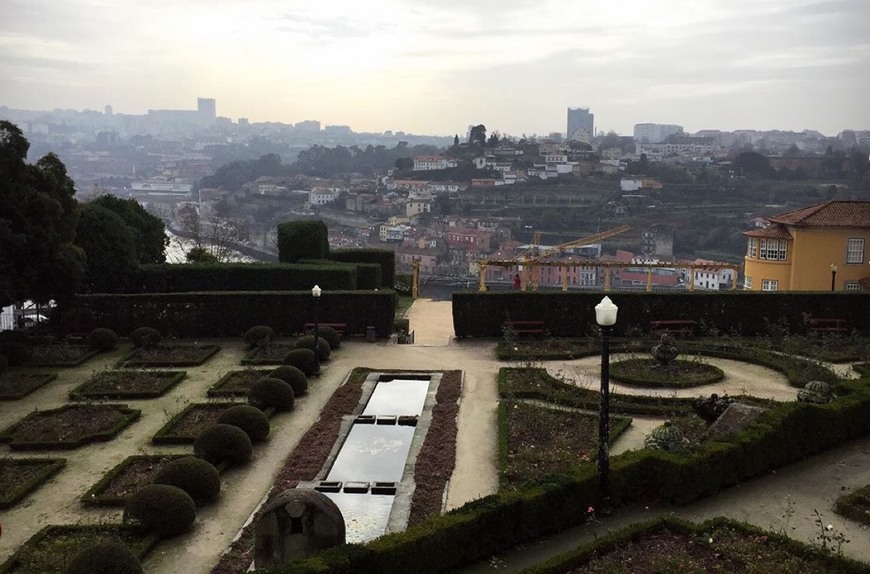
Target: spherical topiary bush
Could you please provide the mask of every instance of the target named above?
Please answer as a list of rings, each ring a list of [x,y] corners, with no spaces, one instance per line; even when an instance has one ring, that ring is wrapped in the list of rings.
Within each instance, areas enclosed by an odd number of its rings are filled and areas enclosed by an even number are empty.
[[[218,419],[218,423],[222,423],[232,425],[240,428],[247,434],[252,443],[256,443],[261,442],[266,439],[270,431],[270,426],[269,421],[263,411],[256,407],[251,405],[238,405],[228,409],[222,413]]]
[[[99,351],[107,351],[113,349],[116,345],[119,339],[117,334],[109,328],[97,328],[90,332],[88,339],[90,347]]]
[[[198,435],[194,442],[194,455],[214,464],[218,464],[222,461],[226,461],[232,464],[244,464],[249,460],[252,454],[252,443],[247,434],[241,428],[228,424],[218,423],[207,428]]]
[[[154,484],[161,484],[175,486],[185,491],[194,501],[198,505],[214,501],[218,498],[221,486],[219,473],[215,467],[208,461],[193,456],[189,456],[170,461],[159,470],[154,479]]]
[[[268,343],[275,338],[276,334],[275,331],[271,327],[263,325],[259,325],[249,328],[244,336],[244,340],[249,349]]]
[[[282,380],[276,378],[266,377],[254,383],[250,388],[247,396],[249,404],[261,410],[271,407],[279,412],[292,410],[295,402],[295,395],[291,386]]]
[[[196,516],[195,504],[192,498],[183,490],[175,486],[159,484],[152,484],[142,488],[129,498],[125,506],[123,514],[123,522],[136,528],[143,532],[152,533],[162,538],[174,536],[187,530],[195,520]]]
[[[320,364],[313,350],[309,349],[293,349],[287,353],[283,361],[284,365],[294,366],[299,369],[308,377],[317,375],[320,371]]]
[[[162,340],[162,336],[157,329],[150,327],[139,327],[130,333],[129,337],[135,347],[150,348],[157,344]]]
[[[4,341],[0,346],[0,351],[6,358],[9,366],[18,366],[27,363],[31,358],[31,353],[27,346],[17,341]]]
[[[5,355],[1,354],[0,355],[0,373],[2,373],[7,370],[9,366],[9,362]]]
[[[321,362],[328,360],[331,354],[331,348],[328,342],[322,337],[318,337],[318,350],[316,353],[317,359]],[[314,343],[315,339],[313,335],[307,335],[299,338],[295,343],[295,348],[300,348],[314,350]]]
[[[74,556],[64,569],[63,574],[143,574],[143,569],[138,559],[131,549],[122,543],[114,540],[103,540],[92,544],[79,551]]]
[[[273,370],[269,375],[272,378],[277,378],[282,380],[291,386],[296,397],[306,394],[308,387],[308,381],[304,372],[300,369],[291,365],[283,365]]]
[[[319,337],[326,339],[332,349],[334,350],[340,347],[341,341],[341,337],[338,331],[331,327],[327,326],[321,326],[318,330]],[[307,334],[313,336],[313,330],[309,330]]]

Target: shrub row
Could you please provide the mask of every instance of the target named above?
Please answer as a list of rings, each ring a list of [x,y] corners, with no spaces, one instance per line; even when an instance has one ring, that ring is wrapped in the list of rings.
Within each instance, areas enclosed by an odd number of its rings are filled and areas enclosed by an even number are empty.
[[[227,292],[140,294],[100,294],[76,296],[70,305],[60,311],[60,324],[86,323],[95,327],[107,327],[122,336],[128,336],[141,325],[149,325],[167,337],[240,337],[253,325],[266,325],[272,327],[280,336],[303,332],[305,323],[314,321],[314,310],[310,290],[276,292]],[[322,322],[345,322],[347,335],[365,335],[367,326],[374,326],[378,336],[387,336],[391,333],[396,306],[395,291],[385,289],[378,291],[324,291],[320,299],[320,318]]]
[[[380,286],[386,288],[393,289],[396,280],[395,265],[395,252],[390,250],[380,249],[338,249],[329,251],[329,260],[348,263],[365,264],[375,264],[379,266],[381,270],[380,278],[381,282]]]
[[[865,417],[870,404],[869,380],[843,382],[845,394],[830,404],[787,403],[770,410],[729,442],[711,442],[695,453],[680,455],[659,451],[631,451],[611,459],[611,497],[616,502],[652,497],[682,504],[722,489],[870,432],[870,417]],[[585,520],[587,507],[595,505],[599,497],[598,479],[594,465],[586,465],[574,476],[552,477],[548,483],[489,496],[402,532],[381,537],[363,547],[346,546],[333,549],[313,559],[269,570],[274,573],[373,571],[402,571],[411,563],[417,572],[440,572],[483,559],[513,546],[557,532]]]
[[[152,264],[140,266],[132,292],[149,293],[168,293],[218,291],[276,291],[309,290],[317,283],[323,290],[354,290],[359,288],[357,269],[353,266],[320,260],[317,264],[212,263]]]
[[[649,331],[651,319],[691,319],[699,322],[700,331],[730,333],[752,336],[766,333],[771,323],[782,325],[794,333],[804,333],[804,316],[847,318],[849,328],[864,333],[870,332],[870,292],[839,292],[833,293],[728,291],[703,293],[673,292],[617,292],[608,294],[619,308],[618,319],[613,329],[615,336]],[[602,292],[460,292],[452,296],[454,329],[456,337],[501,337],[503,320],[543,320],[547,331],[554,336],[582,336],[596,331],[594,308],[602,298]]]

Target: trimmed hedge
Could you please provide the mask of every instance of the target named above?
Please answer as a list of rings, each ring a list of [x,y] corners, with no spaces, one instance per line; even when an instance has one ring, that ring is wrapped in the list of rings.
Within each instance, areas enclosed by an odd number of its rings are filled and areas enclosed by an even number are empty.
[[[281,335],[290,335],[304,331],[304,324],[312,321],[314,313],[309,285],[304,291],[264,292],[220,292],[141,294],[99,294],[75,296],[72,306],[60,311],[61,315],[83,313],[87,314],[94,325],[108,327],[125,336],[141,325],[150,324],[169,337],[191,338],[239,337],[253,325],[269,325]],[[321,317],[346,324],[346,335],[365,335],[367,326],[374,326],[378,336],[385,337],[391,333],[396,307],[395,291],[384,289],[377,291],[328,291],[324,289],[320,302]],[[12,355],[6,354],[12,364]]]
[[[166,464],[159,470],[154,478],[154,484],[163,484],[178,487],[188,494],[197,505],[212,502],[217,499],[220,493],[221,485],[219,471],[209,462],[193,456],[187,456],[176,459]]]
[[[381,270],[380,286],[390,289],[393,289],[396,279],[395,266],[395,252],[390,250],[374,249],[338,249],[329,251],[329,260],[351,263],[366,263],[379,265]]]
[[[693,319],[699,323],[698,334],[732,333],[750,336],[767,334],[771,324],[787,326],[790,333],[805,333],[804,317],[846,317],[850,328],[862,333],[870,333],[870,292],[837,292],[831,293],[726,291],[722,292],[614,292],[608,294],[620,310],[612,335],[619,336],[640,332],[649,332],[651,319]],[[594,309],[602,297],[602,292],[459,292],[452,295],[454,331],[457,337],[501,337],[503,320],[543,320],[547,332],[554,336],[580,336],[597,332]]]
[[[611,458],[611,498],[616,503],[648,498],[679,503],[686,503],[858,437],[870,433],[870,418],[865,415],[870,406],[870,380],[865,379],[841,383],[841,396],[830,404],[785,403],[768,411],[729,442],[712,442],[689,454],[676,454],[659,451],[635,450]],[[316,558],[272,569],[273,573],[372,571],[401,571],[412,563],[419,573],[450,571],[462,565],[484,559],[508,548],[561,531],[586,519],[586,509],[596,504],[599,497],[596,465],[584,465],[575,475],[552,477],[547,483],[485,497],[400,533],[388,534],[362,547],[346,546],[327,551]]]
[[[280,222],[277,227],[278,243],[278,258],[283,263],[293,263],[301,259],[327,259],[329,255],[328,230],[326,224],[322,221],[303,221]]]
[[[247,434],[252,443],[256,443],[261,442],[268,437],[270,430],[270,426],[268,418],[259,408],[251,405],[238,405],[228,409],[221,414],[218,419],[217,423],[228,424],[240,428]]]
[[[141,574],[143,570],[138,558],[132,550],[121,542],[110,540],[104,540],[93,544],[86,547],[74,555],[72,559],[64,569],[62,574]]]
[[[145,532],[153,534],[160,538],[172,537],[185,531],[192,525],[196,517],[196,511],[193,499],[180,488],[174,486],[153,484],[144,487],[131,496],[124,509],[123,522]]]
[[[292,366],[301,370],[306,377],[310,377],[318,375],[320,371],[320,364],[313,350],[305,348],[298,348],[292,350],[287,353],[283,361],[284,365]]]
[[[139,267],[134,292],[145,293],[170,293],[216,291],[282,291],[310,289],[314,284],[318,284],[325,290],[357,290],[357,273],[354,267],[339,263],[334,263],[324,259],[319,265],[299,264],[221,263],[147,264]]]
[[[252,455],[252,444],[249,437],[242,429],[229,424],[217,423],[203,430],[196,438],[194,442],[194,455],[216,465],[225,461],[231,464],[243,464],[249,461]]]

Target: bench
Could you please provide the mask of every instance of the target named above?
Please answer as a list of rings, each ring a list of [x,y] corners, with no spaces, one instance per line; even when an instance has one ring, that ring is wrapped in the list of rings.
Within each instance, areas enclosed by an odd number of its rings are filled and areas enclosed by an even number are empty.
[[[319,327],[329,327],[335,330],[338,334],[344,336],[346,328],[346,323],[320,322],[318,322]],[[306,332],[314,330],[315,324],[314,322],[308,322],[310,323],[305,323],[304,328]]]
[[[848,331],[847,326],[847,322],[845,318],[817,318],[811,317],[806,319],[805,324],[808,332],[817,334],[830,333],[844,333]]]
[[[543,335],[545,330],[544,321],[538,320],[505,320],[503,324],[505,328],[508,328],[518,335],[522,334],[533,335]]]
[[[656,332],[666,332],[675,335],[693,335],[697,325],[696,321],[688,319],[671,319],[669,320],[655,320],[650,322],[651,331]]]

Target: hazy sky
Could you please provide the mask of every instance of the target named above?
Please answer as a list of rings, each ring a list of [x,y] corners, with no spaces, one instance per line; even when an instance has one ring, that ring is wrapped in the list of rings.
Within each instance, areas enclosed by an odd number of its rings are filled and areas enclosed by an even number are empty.
[[[635,122],[678,123],[689,129],[815,129],[832,136],[844,128],[870,129],[870,0],[147,0],[0,0],[0,105],[30,109],[114,107],[116,113],[144,113],[148,108],[195,109],[197,96],[216,98],[219,116],[294,123],[306,119],[351,126],[355,131],[401,130],[428,134],[462,133],[473,123],[514,135],[566,131],[566,106],[591,107],[597,128],[630,134]]]

